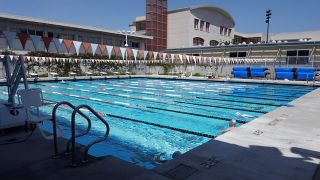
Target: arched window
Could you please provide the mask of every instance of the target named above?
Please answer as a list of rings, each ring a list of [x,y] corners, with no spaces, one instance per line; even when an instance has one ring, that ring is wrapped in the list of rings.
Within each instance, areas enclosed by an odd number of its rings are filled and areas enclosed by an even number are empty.
[[[220,43],[219,42],[215,40],[211,40],[210,42],[210,46],[216,46]]]
[[[193,37],[193,46],[203,46],[204,44],[204,39],[203,39],[199,37],[195,37],[194,39]]]

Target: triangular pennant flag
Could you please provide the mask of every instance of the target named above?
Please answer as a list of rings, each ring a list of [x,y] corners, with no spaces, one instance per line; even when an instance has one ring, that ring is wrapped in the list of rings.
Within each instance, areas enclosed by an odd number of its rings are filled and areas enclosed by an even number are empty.
[[[167,53],[163,53],[162,56],[162,60],[165,61],[166,59]]]
[[[180,53],[178,56],[179,56],[179,59],[182,64],[183,62],[183,57]]]
[[[188,64],[190,64],[190,56],[188,55],[186,55],[186,59]]]
[[[143,59],[146,60],[148,53],[148,51],[143,51]]]
[[[13,61],[14,56],[13,55],[9,55],[10,62],[11,61]]]
[[[137,60],[137,58],[138,50],[134,49],[132,49],[132,52],[135,60]]]
[[[125,59],[126,49],[127,48],[120,47],[121,54],[123,61]]]
[[[16,33],[14,32],[10,32],[7,31],[3,32],[3,33],[6,39],[10,49],[13,49],[14,45],[14,41],[16,37]]]
[[[20,41],[23,48],[24,50],[25,48],[25,46],[28,39],[28,34],[24,33],[17,33],[17,37],[18,36]]]
[[[196,58],[197,57],[193,56],[192,57],[194,64],[198,64],[196,62]]]
[[[53,38],[53,41],[58,53],[61,52],[62,54],[62,49],[61,45],[63,41],[62,39]]]
[[[84,42],[82,42],[83,50],[84,48],[84,53],[85,55],[88,54],[89,49],[90,47],[90,43]]]
[[[120,48],[115,46],[113,47],[116,57],[119,57],[120,55]]]
[[[149,51],[148,55],[148,59],[152,60],[153,58],[153,52],[151,51]]]
[[[172,64],[174,62],[175,54],[172,54],[170,55],[171,57]]]
[[[112,54],[113,46],[106,46],[107,52],[110,60]],[[100,48],[100,45],[99,46]]]
[[[73,41],[73,44],[75,48],[77,56],[78,54],[79,56],[80,49],[82,42],[78,41]],[[68,52],[70,51],[69,49]]]
[[[127,54],[127,58],[130,59],[131,59],[132,48],[131,50],[131,48],[127,48],[126,50]]]
[[[71,40],[65,40],[64,38],[63,42],[67,50],[67,53],[70,53],[71,47],[73,41]]]
[[[98,45],[100,52],[100,54],[103,55],[105,54],[106,46],[107,45],[100,44]]]
[[[93,55],[94,56],[97,50],[98,46],[98,44],[91,43],[91,47]],[[102,53],[101,55],[103,55]]]
[[[158,55],[158,52],[153,52],[154,59],[156,60]]]
[[[52,40],[52,38],[50,37],[42,37],[42,39],[44,43],[45,47],[48,53],[50,45],[50,44]]]
[[[40,50],[40,46],[41,36],[34,35],[30,35],[30,37],[33,43],[35,51],[36,51]]]

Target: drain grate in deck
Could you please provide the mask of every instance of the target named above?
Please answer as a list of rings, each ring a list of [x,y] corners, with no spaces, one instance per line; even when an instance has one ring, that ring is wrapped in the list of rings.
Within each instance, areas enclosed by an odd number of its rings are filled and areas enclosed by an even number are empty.
[[[198,170],[194,168],[183,164],[179,164],[179,165],[167,172],[166,175],[170,178],[171,178],[175,180],[183,180],[187,178],[197,172]]]

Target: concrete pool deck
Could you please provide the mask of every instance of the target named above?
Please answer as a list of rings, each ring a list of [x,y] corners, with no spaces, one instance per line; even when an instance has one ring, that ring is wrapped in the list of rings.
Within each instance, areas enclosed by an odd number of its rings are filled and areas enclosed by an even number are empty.
[[[31,141],[7,146],[0,146],[0,179],[89,179],[132,179],[136,180],[147,179],[171,179],[178,180],[186,179],[190,180],[233,179],[305,179],[320,179],[320,172],[319,168],[320,156],[320,89],[318,89],[290,103],[295,107],[282,107],[260,117],[255,120],[202,145],[152,170],[147,170],[115,158],[109,156],[102,160],[80,168],[72,168],[68,167],[68,161],[58,161],[51,158],[53,149],[52,142],[41,139],[41,135],[36,133],[31,139]],[[259,80],[244,80],[249,83],[263,83],[262,81],[269,83],[273,81]],[[136,77],[173,78],[165,76],[131,76]],[[307,85],[306,82],[295,82],[295,85]],[[188,78],[191,80],[208,80],[203,78]],[[4,139],[9,138],[0,136],[0,142]],[[245,81],[241,80],[233,79],[229,81]],[[117,76],[107,78],[119,78]],[[126,78],[129,76],[120,76]]]
[[[320,158],[320,88],[292,102],[295,107],[281,107],[249,123],[242,126],[190,151],[183,155],[156,168],[155,171],[167,177],[178,179],[198,180],[203,179],[264,179],[268,180],[281,179],[319,179],[319,169],[316,176],[316,171],[319,166]]]

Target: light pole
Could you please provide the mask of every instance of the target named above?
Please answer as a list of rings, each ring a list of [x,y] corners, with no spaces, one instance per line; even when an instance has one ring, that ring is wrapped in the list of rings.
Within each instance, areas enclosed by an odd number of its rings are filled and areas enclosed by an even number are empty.
[[[266,11],[266,21],[265,21],[267,24],[267,44],[269,41],[269,29],[270,21],[272,13],[272,12],[270,9]]]
[[[123,30],[122,31],[118,31],[118,33],[126,35],[125,36],[125,45],[123,45],[127,48],[129,46],[128,43],[128,34],[134,34],[135,32],[136,31],[131,31],[127,30],[129,31]],[[127,61],[127,51],[125,51],[125,56]]]

